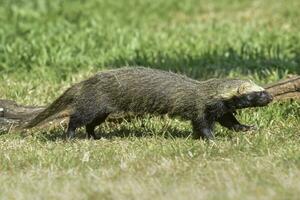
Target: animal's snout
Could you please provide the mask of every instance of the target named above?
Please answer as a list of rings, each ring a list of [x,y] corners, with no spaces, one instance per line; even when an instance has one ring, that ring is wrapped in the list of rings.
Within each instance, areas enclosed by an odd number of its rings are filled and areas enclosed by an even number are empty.
[[[261,91],[261,98],[268,100],[270,103],[273,99],[273,96],[268,92],[267,91],[263,91],[262,93]]]
[[[261,91],[263,92],[259,92],[258,97],[259,98],[257,98],[260,103],[260,104],[265,105],[266,105],[271,102],[273,101],[273,97],[270,93],[266,91]]]

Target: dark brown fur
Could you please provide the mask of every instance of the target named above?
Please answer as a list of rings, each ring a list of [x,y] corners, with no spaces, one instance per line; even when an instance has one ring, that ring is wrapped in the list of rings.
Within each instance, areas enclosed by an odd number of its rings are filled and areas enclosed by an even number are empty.
[[[167,114],[172,117],[178,116],[183,119],[191,121],[194,129],[194,138],[213,138],[213,127],[216,120],[224,126],[233,130],[240,131],[251,130],[250,126],[242,125],[236,120],[232,113],[237,109],[246,107],[261,106],[265,105],[273,99],[265,92],[255,92],[241,96],[234,92],[229,98],[225,98],[222,93],[229,93],[237,90],[247,80],[231,79],[215,79],[201,82],[189,78],[185,76],[169,72],[141,67],[134,68],[123,68],[115,70],[111,70],[98,73],[92,77],[73,86],[67,90],[44,111],[27,124],[26,128],[31,128],[46,120],[52,119],[50,117],[61,113],[68,114],[70,118],[67,135],[70,138],[74,137],[76,128],[85,126],[89,137],[95,138],[94,128],[104,122],[108,115],[120,112],[132,112],[138,114],[150,113],[151,114]],[[248,98],[251,94],[255,100]]]

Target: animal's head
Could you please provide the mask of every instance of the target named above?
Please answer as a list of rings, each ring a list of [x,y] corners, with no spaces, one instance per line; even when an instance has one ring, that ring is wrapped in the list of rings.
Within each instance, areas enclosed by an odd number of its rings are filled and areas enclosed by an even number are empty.
[[[226,79],[221,81],[220,81],[218,85],[217,86],[217,90],[218,96],[225,100],[231,108],[238,109],[250,107],[258,107],[265,106],[270,103],[273,99],[272,95],[271,95],[263,88],[259,86],[253,82],[249,80],[231,79]]]

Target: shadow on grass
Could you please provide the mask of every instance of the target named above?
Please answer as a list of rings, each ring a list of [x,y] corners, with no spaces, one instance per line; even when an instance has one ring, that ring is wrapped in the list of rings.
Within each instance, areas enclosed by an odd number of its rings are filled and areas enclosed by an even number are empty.
[[[129,59],[126,57],[120,56],[110,62],[106,63],[106,66],[110,66],[112,68],[126,66],[144,66],[184,73],[191,77],[199,79],[206,79],[209,77],[218,77],[227,76],[230,72],[235,70],[242,74],[247,75],[251,73],[256,73],[258,76],[263,78],[268,75],[268,71],[276,70],[279,74],[280,78],[286,73],[296,73],[300,74],[300,50],[291,52],[293,56],[289,57],[283,57],[282,49],[278,46],[272,47],[272,46],[259,49],[248,48],[246,45],[237,50],[231,47],[226,48],[223,50],[212,49],[214,50],[208,50],[197,55],[191,55],[184,51],[170,52],[156,52],[150,53],[140,49],[136,50],[133,58]]]
[[[116,127],[112,127],[111,130],[107,131],[104,130],[100,127],[98,131],[98,136],[99,134],[102,138],[111,139],[115,137],[121,138],[132,137],[153,137],[174,138],[186,138],[190,136],[191,134],[191,130],[186,130],[179,128],[175,126],[166,125],[166,126],[159,129],[154,129],[151,125],[147,126],[142,125],[140,126],[135,126],[134,128],[126,126],[122,126]]]
[[[175,126],[167,125],[163,127],[158,129],[151,126],[151,122],[150,121],[149,126],[142,123],[139,125],[133,125],[128,122],[123,122],[119,124],[108,122],[98,127],[95,131],[97,137],[107,139],[119,138],[138,137],[138,138],[143,137],[152,137],[175,138],[186,138],[191,136],[191,130],[182,129]],[[46,142],[49,141],[55,141],[66,140],[65,130],[59,128],[55,128],[42,132],[30,134],[35,138],[40,141]],[[75,139],[87,139],[85,129],[81,128],[76,131]],[[28,137],[28,134],[21,134],[21,137],[24,138]]]

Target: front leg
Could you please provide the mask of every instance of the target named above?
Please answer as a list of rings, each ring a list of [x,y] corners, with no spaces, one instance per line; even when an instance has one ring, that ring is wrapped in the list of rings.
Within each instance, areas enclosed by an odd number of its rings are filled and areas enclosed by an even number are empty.
[[[247,131],[254,130],[256,129],[255,126],[244,125],[239,123],[239,122],[232,113],[226,113],[221,117],[216,120],[223,126],[229,129],[237,132],[240,131],[246,132]]]
[[[196,139],[201,139],[199,138],[206,139],[210,139],[208,140],[214,139],[213,128],[214,123],[212,121],[211,123],[204,119],[202,120],[194,120],[192,121],[193,131],[193,138]]]

